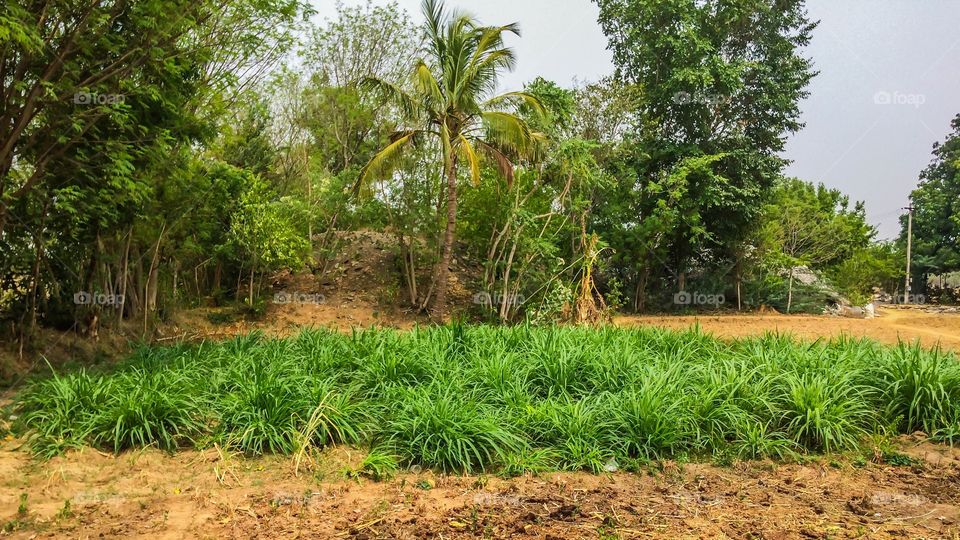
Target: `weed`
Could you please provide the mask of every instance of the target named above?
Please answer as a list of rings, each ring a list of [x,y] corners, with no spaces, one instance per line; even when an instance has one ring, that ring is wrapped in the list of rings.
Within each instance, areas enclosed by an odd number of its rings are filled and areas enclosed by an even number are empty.
[[[377,450],[372,450],[365,458],[359,466],[359,473],[376,481],[388,480],[394,477],[399,469],[398,458],[394,455]]]
[[[894,466],[912,467],[918,464],[917,460],[905,454],[893,451],[889,451],[882,454],[882,459],[884,463]]]
[[[415,487],[422,490],[430,490],[434,487],[433,486],[428,480],[420,480],[414,484]]]
[[[63,506],[56,515],[56,519],[68,519],[73,517],[73,513],[70,499],[66,499]]]
[[[548,448],[509,453],[504,456],[500,473],[503,477],[507,478],[521,476],[527,474],[538,474],[556,469],[559,459],[559,455],[555,450]]]

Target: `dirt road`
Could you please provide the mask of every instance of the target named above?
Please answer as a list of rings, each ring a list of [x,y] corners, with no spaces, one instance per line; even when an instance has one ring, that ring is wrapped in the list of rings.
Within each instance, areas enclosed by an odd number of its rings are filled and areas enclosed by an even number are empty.
[[[720,336],[733,338],[760,335],[766,332],[791,333],[803,339],[812,340],[844,334],[856,337],[865,337],[889,344],[897,344],[899,340],[910,342],[918,340],[924,347],[933,347],[939,343],[944,349],[960,351],[960,313],[927,313],[919,309],[888,309],[880,309],[877,317],[870,319],[854,319],[829,316],[764,314],[733,315],[663,316],[622,316],[615,319],[616,324],[629,326],[638,325],[651,325],[682,330],[698,323],[704,331]]]

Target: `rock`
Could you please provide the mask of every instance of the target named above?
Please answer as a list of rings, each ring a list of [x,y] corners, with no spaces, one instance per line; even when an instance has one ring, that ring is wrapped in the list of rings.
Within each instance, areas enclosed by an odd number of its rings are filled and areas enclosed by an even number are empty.
[[[859,307],[841,306],[840,305],[838,314],[843,317],[850,318],[854,318],[861,319],[866,318],[864,309]]]

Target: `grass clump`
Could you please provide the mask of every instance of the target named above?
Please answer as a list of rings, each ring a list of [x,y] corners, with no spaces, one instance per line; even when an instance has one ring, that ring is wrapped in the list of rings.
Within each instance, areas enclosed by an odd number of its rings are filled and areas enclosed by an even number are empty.
[[[141,348],[125,364],[100,374],[82,371],[36,380],[17,399],[18,428],[30,433],[32,450],[44,457],[89,444],[116,452],[133,447],[154,446],[168,450],[213,442],[250,455],[276,453],[302,456],[341,443],[374,449],[357,473],[374,478],[390,477],[402,463],[448,471],[495,471],[507,476],[561,469],[579,469],[600,472],[655,460],[700,457],[718,462],[855,449],[870,435],[924,432],[949,443],[960,439],[960,365],[954,355],[915,346],[884,347],[873,342],[846,338],[810,344],[775,335],[725,342],[696,331],[679,332],[657,329],[474,326],[459,324],[408,331],[368,330],[347,334],[311,329],[289,339],[267,339],[256,333],[220,343]]]
[[[398,395],[397,409],[386,422],[381,433],[385,445],[411,462],[448,471],[478,471],[501,461],[507,452],[516,451],[523,447],[523,441],[499,423],[493,411],[479,403],[475,398],[437,385],[406,390]]]

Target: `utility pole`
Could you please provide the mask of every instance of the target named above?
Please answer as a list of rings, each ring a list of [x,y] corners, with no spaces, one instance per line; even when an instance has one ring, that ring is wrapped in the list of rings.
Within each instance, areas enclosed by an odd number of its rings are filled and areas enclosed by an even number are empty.
[[[904,295],[904,299],[903,303],[906,304],[910,302],[910,293],[911,285],[910,281],[911,265],[912,230],[912,220],[914,209],[912,205],[905,208],[909,211],[908,216],[908,231],[907,240],[906,263],[906,273]]]

